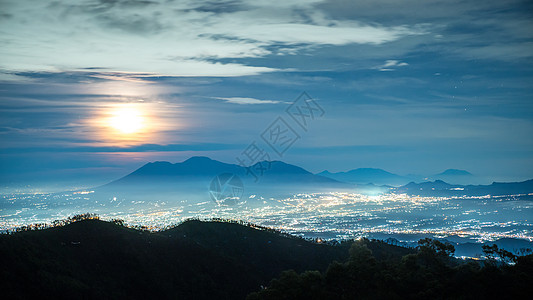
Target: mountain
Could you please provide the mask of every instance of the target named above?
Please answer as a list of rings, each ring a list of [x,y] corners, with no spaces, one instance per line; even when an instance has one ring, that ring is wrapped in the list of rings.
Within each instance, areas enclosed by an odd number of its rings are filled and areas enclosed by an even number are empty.
[[[455,184],[470,184],[474,183],[479,180],[476,176],[465,170],[455,169],[448,169],[444,171],[444,172],[430,176],[429,179],[436,180],[440,180]]]
[[[482,196],[489,195],[493,196],[514,195],[522,194],[525,197],[530,197],[533,192],[533,179],[521,182],[500,183],[494,182],[489,185],[460,185],[447,183],[441,180],[437,180],[430,182],[416,183],[412,182],[406,185],[392,189],[393,192],[398,193],[404,193],[409,195],[430,196],[439,196],[443,197],[458,196]]]
[[[470,184],[479,182],[481,180],[469,172],[464,170],[454,169],[447,169],[441,173],[429,176],[423,176],[410,174],[404,176],[391,173],[382,169],[372,168],[359,168],[344,172],[340,172],[332,173],[327,170],[317,174],[322,176],[331,178],[340,181],[358,184],[367,184],[371,183],[377,185],[386,185],[397,186],[404,185],[412,181],[416,182],[440,180],[456,184]]]
[[[434,176],[454,178],[453,184],[440,179],[419,183],[413,182],[406,184],[412,176],[401,176],[381,169],[369,168],[360,168],[345,172],[332,173],[327,171],[314,174],[300,167],[279,161],[262,161],[248,167],[225,163],[205,157],[196,156],[179,163],[173,163],[161,161],[148,163],[128,175],[103,186],[95,188],[95,193],[86,197],[93,199],[124,199],[128,201],[150,201],[154,199],[173,201],[177,199],[185,199],[190,203],[209,202],[211,185],[216,177],[222,174],[238,178],[237,185],[230,188],[240,190],[243,198],[265,199],[288,196],[299,193],[314,193],[335,191],[340,192],[355,192],[369,194],[376,194],[388,192],[391,186],[397,186],[392,192],[426,196],[461,196],[502,195],[532,193],[533,189],[530,182],[516,183],[493,183],[489,185],[468,185],[454,184],[460,178],[473,178],[472,174],[463,170],[449,169]]]
[[[318,175],[331,178],[340,181],[359,184],[368,184],[370,183],[378,185],[400,185],[409,182],[408,178],[395,174],[391,173],[381,169],[371,168],[359,168],[344,172],[340,172],[332,173],[327,170],[317,174]]]
[[[453,169],[448,169],[443,172],[436,175],[434,176],[473,176],[471,173],[465,170]]]
[[[456,250],[456,256],[478,257],[482,255],[482,246],[490,246],[494,244],[498,246],[500,249],[504,249],[518,255],[523,255],[530,252],[533,247],[533,243],[527,240],[521,239],[506,238],[502,238],[491,242],[479,243],[474,243],[470,242],[464,243],[454,243]],[[525,249],[530,249],[527,253]]]
[[[281,178],[290,177],[293,182],[307,181],[334,183],[338,181],[321,176],[315,175],[308,171],[300,167],[279,161],[266,161],[258,162],[251,166],[249,170],[245,167],[234,164],[229,164],[225,163],[205,157],[196,156],[188,159],[181,163],[158,162],[148,163],[130,174],[116,181],[121,182],[132,181],[136,179],[146,179],[152,177],[166,178],[176,177],[197,178],[208,177],[210,178],[224,172],[237,174],[246,178],[247,173],[254,172],[262,180],[278,181]],[[260,168],[264,168],[262,176]],[[253,177],[250,173],[248,176]]]
[[[107,186],[129,185],[143,183],[156,180],[160,182],[169,181],[184,180],[191,181],[207,177],[211,178],[221,173],[235,173],[239,175],[244,175],[242,168],[236,165],[223,163],[206,157],[192,157],[180,163],[172,163],[164,161],[160,161],[148,163],[131,173],[121,178],[106,185]]]
[[[192,157],[181,163],[159,162],[148,163],[130,174],[105,186],[111,186],[123,184],[142,183],[148,180],[156,180],[161,181],[181,179],[181,180],[192,181],[200,179],[210,179],[222,173],[232,173],[242,177],[242,179],[252,182],[256,179],[255,175],[259,181],[264,181],[277,182],[281,184],[298,184],[303,182],[324,183],[330,183],[334,184],[341,183],[336,180],[313,174],[300,167],[289,164],[279,161],[264,161],[256,163],[248,168],[233,164],[229,164],[214,160],[207,157]]]
[[[236,173],[241,171],[240,167],[233,164],[229,164],[214,160],[207,157],[195,156],[197,157],[192,157],[180,163],[173,164],[165,161],[160,161],[146,164],[130,174],[120,179],[121,181],[138,178],[155,177],[174,177],[185,176],[189,177],[192,176],[197,177],[212,176],[222,172],[232,172]]]
[[[259,194],[265,198],[303,192],[307,193],[334,190],[353,189],[353,186],[333,179],[313,174],[305,169],[279,161],[262,161],[248,167],[225,163],[205,157],[192,157],[180,163],[158,162],[148,163],[130,174],[103,186],[95,189],[95,196],[105,197],[107,198],[121,196],[131,199],[140,200],[148,199],[155,196],[169,199],[176,198],[177,195],[198,201],[209,200],[208,192],[212,179],[221,174],[233,174],[240,178],[246,196],[255,194]]]

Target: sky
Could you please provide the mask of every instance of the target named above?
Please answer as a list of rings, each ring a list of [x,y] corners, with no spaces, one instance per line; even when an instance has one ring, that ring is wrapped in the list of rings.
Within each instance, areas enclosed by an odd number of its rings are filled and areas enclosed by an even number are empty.
[[[226,1],[146,1],[94,0],[88,1],[0,0],[0,188],[61,188],[97,185],[119,178],[150,161],[180,162],[196,154],[235,164],[253,148],[270,158],[298,165],[310,171],[344,171],[361,167],[374,167],[400,174],[436,174],[449,168],[464,169],[491,182],[533,179],[533,3],[529,1],[389,0],[367,1],[268,1],[258,0]],[[271,129],[285,129],[294,139],[276,148]],[[295,109],[307,111],[307,117],[294,114]]]

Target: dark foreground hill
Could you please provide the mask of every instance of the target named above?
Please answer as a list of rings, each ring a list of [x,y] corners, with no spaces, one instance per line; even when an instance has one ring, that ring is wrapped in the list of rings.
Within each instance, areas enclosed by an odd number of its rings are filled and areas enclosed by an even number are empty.
[[[250,227],[232,223],[188,221],[175,228],[155,233],[137,230],[98,220],[84,220],[64,226],[35,231],[26,231],[0,236],[0,263],[1,267],[0,290],[7,299],[49,297],[148,299],[244,299],[249,292],[256,291],[285,269],[308,270],[324,270],[332,260],[344,260],[348,253],[348,245],[334,246],[313,243],[302,239],[283,235],[272,231],[254,229]]]
[[[465,263],[452,258],[453,246],[426,238],[417,250],[390,245],[383,242],[365,240],[334,245],[312,242],[264,228],[225,222],[188,221],[174,228],[155,233],[123,227],[118,224],[96,220],[83,220],[63,226],[34,231],[25,231],[0,236],[0,289],[3,299],[66,298],[103,299],[245,299],[284,299],[463,299],[503,297],[515,299],[533,293],[533,255],[512,259],[516,266],[505,266],[494,260],[481,264],[475,262]]]
[[[530,299],[533,294],[533,255],[514,257],[508,253],[500,250],[495,246],[487,248],[488,260],[481,263],[475,261],[465,262],[452,259],[453,246],[429,239],[419,241],[416,253],[405,255],[401,261],[377,259],[369,247],[369,241],[362,240],[354,243],[350,249],[350,258],[344,263],[332,262],[326,272],[308,271],[299,274],[294,271],[286,271],[278,278],[272,280],[268,287],[249,295],[247,300],[297,300],[330,299]],[[512,258],[514,265],[503,264],[492,257],[496,252],[504,261]]]

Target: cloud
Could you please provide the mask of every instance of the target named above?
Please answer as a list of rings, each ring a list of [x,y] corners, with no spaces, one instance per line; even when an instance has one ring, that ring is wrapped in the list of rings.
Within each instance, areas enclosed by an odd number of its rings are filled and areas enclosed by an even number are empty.
[[[249,104],[270,104],[287,103],[285,102],[274,100],[264,100],[252,98],[242,97],[231,97],[227,98],[219,97],[215,97],[215,99],[218,99],[223,100],[229,103],[238,104],[248,105]]]
[[[82,146],[60,147],[62,148],[48,146],[28,147],[22,147],[0,148],[0,153],[5,154],[5,153],[50,152],[58,153],[65,152],[152,152],[156,151],[165,152],[201,151],[229,150],[233,150],[235,149],[240,150],[240,145],[216,143],[199,143],[195,144],[168,144],[164,145],[160,144],[144,144],[127,147],[101,146]]]
[[[255,75],[282,70],[248,59],[268,57],[272,55],[287,55],[296,54],[302,49],[332,45],[364,44],[379,45],[406,37],[426,33],[418,26],[385,26],[374,23],[331,19],[313,7],[321,1],[286,1],[281,7],[265,1],[230,1],[213,3],[209,1],[178,1],[174,2],[126,1],[66,1],[49,3],[45,1],[7,1],[3,5],[10,18],[0,18],[0,42],[4,45],[0,50],[0,68],[13,71],[36,71],[59,72],[101,67],[103,71],[113,71],[137,73],[150,73],[156,76],[212,76],[223,77]]]
[[[7,83],[12,82],[29,82],[33,79],[31,79],[27,77],[16,74],[15,74],[8,72],[2,72],[0,69],[0,83],[7,82]]]
[[[374,67],[374,69],[378,69],[380,71],[395,71],[397,67],[401,67],[408,66],[408,63],[399,61],[400,60],[386,60],[384,64],[380,65],[381,66]]]
[[[411,48],[419,55],[426,51],[445,57],[463,60],[478,59],[501,61],[507,62],[524,60],[533,56],[533,49],[531,43],[533,37],[531,13],[533,9],[533,2],[525,0],[493,1],[473,0],[469,1],[457,0],[429,0],[425,1],[411,0],[398,1],[392,0],[360,0],[356,1],[336,0],[328,0],[316,6],[331,19],[342,20],[358,20],[364,22],[374,22],[391,27],[406,24],[427,24],[432,35],[424,36],[424,40],[417,43]]]
[[[138,83],[153,83],[153,81],[146,79],[153,76],[153,74],[145,74],[141,73],[135,74],[136,73],[114,72],[101,72],[99,73],[94,73],[89,75],[90,77],[108,80],[118,81],[122,81]]]

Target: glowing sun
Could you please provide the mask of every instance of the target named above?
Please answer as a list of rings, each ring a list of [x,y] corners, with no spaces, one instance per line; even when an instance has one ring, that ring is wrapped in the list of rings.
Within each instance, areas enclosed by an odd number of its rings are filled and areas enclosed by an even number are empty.
[[[109,120],[109,125],[113,128],[119,132],[123,134],[132,134],[140,132],[145,127],[145,123],[144,118],[142,114],[138,109],[134,108],[121,108],[111,112],[111,116]]]

